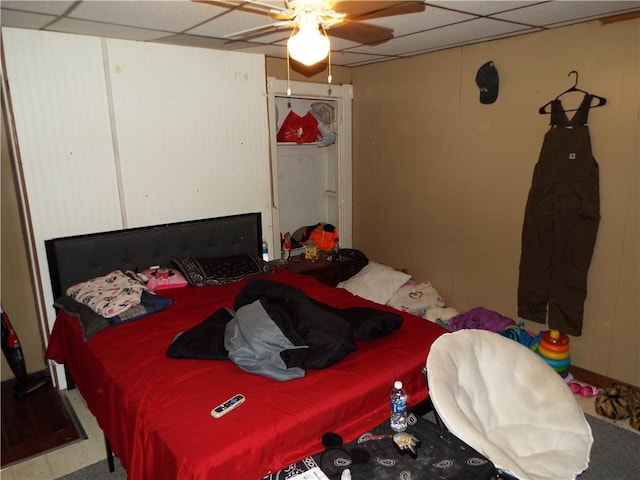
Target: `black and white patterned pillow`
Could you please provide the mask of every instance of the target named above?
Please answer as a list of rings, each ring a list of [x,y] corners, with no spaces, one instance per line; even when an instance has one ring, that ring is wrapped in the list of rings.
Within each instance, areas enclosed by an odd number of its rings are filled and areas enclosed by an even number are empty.
[[[185,257],[171,260],[180,270],[188,281],[190,285],[196,286],[211,285],[222,285],[232,283],[250,277],[257,275],[274,273],[274,267],[260,258],[251,256],[246,254],[240,254],[220,257],[209,257],[203,258]]]

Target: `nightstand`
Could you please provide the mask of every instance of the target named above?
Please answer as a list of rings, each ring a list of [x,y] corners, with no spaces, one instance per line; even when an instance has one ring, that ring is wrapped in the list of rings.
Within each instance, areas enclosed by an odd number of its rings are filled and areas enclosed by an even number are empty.
[[[316,262],[311,262],[310,260],[300,259],[300,256],[293,257],[286,263],[279,260],[271,261],[273,265],[287,270],[293,272],[314,277],[324,284],[329,286],[334,287],[340,282],[349,278],[349,267],[354,266],[354,260],[345,256],[341,256],[341,262],[332,262],[326,257],[330,256],[328,252],[321,252],[320,257]]]

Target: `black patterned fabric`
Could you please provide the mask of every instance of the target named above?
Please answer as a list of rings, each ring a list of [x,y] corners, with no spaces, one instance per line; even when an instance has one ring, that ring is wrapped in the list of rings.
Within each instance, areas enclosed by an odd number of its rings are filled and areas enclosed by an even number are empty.
[[[355,275],[367,265],[369,261],[368,257],[361,251],[356,249],[342,248],[341,250],[341,254],[352,259],[353,261],[344,271],[344,279],[350,278]]]
[[[357,439],[341,448],[334,448],[326,450],[332,455],[318,454],[304,459],[264,478],[263,480],[283,480],[307,471],[318,465],[331,480],[339,479],[342,471],[349,467],[353,480],[391,480],[414,479],[471,480],[496,480],[500,478],[493,464],[486,458],[443,428],[430,421],[411,413],[407,432],[417,437],[420,441],[415,460],[409,452],[401,453],[394,445],[391,437],[393,433],[387,421],[369,431],[365,432]],[[362,461],[363,456],[362,449],[368,453],[368,461]]]
[[[244,254],[218,257],[209,257],[205,258],[185,257],[171,260],[180,270],[188,281],[190,285],[196,286],[211,285],[221,285],[235,282],[252,276],[269,273],[274,273],[274,268],[267,262],[259,258]]]

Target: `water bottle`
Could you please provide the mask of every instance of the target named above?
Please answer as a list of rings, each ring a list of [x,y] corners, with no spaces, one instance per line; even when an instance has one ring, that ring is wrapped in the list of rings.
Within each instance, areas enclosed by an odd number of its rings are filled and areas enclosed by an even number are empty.
[[[397,432],[405,431],[407,427],[407,394],[403,387],[402,381],[395,381],[390,394],[391,404],[391,410],[390,425],[392,429]]]
[[[341,258],[341,253],[339,244],[339,240],[337,237],[334,242],[334,245],[331,251],[331,261],[334,262],[340,262]]]
[[[262,243],[262,257],[264,261],[268,262],[269,260],[268,249],[268,245],[267,243],[263,238]]]

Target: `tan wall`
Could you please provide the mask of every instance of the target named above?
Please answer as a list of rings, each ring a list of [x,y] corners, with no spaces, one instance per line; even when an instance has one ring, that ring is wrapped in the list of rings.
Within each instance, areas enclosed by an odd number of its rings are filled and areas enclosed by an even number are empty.
[[[429,279],[451,305],[462,311],[481,305],[517,319],[516,298],[523,212],[534,168],[550,118],[538,114],[538,108],[572,85],[571,69],[579,71],[579,87],[608,99],[607,106],[590,110],[589,124],[594,154],[600,166],[602,220],[588,280],[589,294],[586,302],[583,335],[572,339],[571,350],[574,365],[640,386],[639,235],[639,151],[640,19],[605,25],[594,22],[356,68],[352,72],[354,91],[353,159],[354,167],[354,245],[373,259],[398,267],[407,268],[417,280]],[[500,93],[496,104],[481,105],[475,79],[477,69],[488,60],[494,60],[500,75]],[[564,97],[565,109],[582,98],[574,93]],[[527,321],[528,328],[538,333],[545,326]]]
[[[7,313],[14,328],[19,336],[28,372],[40,371],[45,368],[45,364],[33,290],[20,215],[20,212],[14,179],[14,174],[10,158],[5,124],[3,115],[2,119],[1,172],[1,208],[0,245],[1,265],[0,286],[2,308]],[[13,374],[3,354],[1,364],[1,380],[13,379]]]

